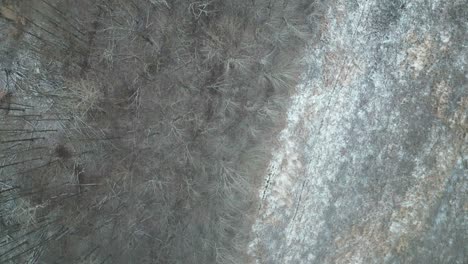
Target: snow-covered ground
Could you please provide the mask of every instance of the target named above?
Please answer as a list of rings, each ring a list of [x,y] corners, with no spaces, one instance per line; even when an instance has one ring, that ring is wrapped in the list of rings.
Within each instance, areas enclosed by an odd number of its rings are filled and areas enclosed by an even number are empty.
[[[263,187],[258,193],[261,203],[253,231],[254,235],[249,250],[256,263],[466,263],[468,219],[466,144],[468,96],[466,61],[468,52],[466,44],[468,5],[467,1],[370,1],[334,1],[321,21],[321,38],[312,42],[304,59],[308,68],[304,74],[288,113],[287,125],[278,137],[280,143],[276,149]]]

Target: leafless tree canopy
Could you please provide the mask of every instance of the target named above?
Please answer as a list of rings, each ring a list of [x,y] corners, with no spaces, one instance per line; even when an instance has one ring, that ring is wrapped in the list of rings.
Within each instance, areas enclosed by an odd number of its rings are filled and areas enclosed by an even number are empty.
[[[246,244],[253,215],[256,210],[256,191],[268,160],[273,137],[282,126],[288,99],[300,75],[300,51],[305,45],[313,44],[314,36],[320,32],[323,5],[320,1],[292,0],[79,0],[0,1],[0,104],[0,263],[247,263]]]

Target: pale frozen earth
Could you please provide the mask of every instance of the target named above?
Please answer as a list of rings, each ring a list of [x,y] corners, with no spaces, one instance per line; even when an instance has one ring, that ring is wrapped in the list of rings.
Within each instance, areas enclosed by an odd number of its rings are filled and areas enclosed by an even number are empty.
[[[320,24],[321,33],[320,40],[311,42],[305,59],[307,67],[289,110],[287,125],[280,134],[263,188],[258,193],[261,203],[253,230],[254,236],[248,249],[255,263],[468,263],[468,221],[467,176],[468,154],[467,150],[468,72],[468,0],[440,1],[336,0],[329,3],[329,7]]]

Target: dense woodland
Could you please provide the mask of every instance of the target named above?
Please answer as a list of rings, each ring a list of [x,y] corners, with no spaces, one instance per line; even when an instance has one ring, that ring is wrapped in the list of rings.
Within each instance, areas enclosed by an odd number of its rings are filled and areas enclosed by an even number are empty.
[[[0,4],[0,183],[0,263],[248,263],[246,245],[253,218],[257,210],[257,188],[261,185],[276,133],[281,129],[290,97],[301,74],[301,52],[320,31],[320,20],[325,9],[322,1],[304,0],[79,0],[2,0]]]

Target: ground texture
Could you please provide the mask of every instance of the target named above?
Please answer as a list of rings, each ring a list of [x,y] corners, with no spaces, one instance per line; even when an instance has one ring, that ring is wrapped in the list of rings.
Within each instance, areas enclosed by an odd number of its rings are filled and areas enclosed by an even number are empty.
[[[257,221],[253,229],[256,236],[250,248],[253,259],[261,263],[467,263],[468,216],[467,147],[468,76],[467,59],[468,2],[464,1],[331,1],[328,12],[322,16],[320,41],[312,42],[306,58],[308,70],[289,110],[288,125],[279,138],[280,143],[259,196],[261,200]]]

